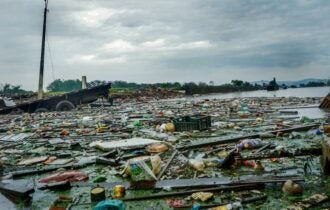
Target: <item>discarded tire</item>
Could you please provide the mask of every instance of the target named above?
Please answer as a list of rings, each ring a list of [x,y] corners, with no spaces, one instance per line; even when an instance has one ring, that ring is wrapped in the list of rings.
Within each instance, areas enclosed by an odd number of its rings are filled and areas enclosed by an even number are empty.
[[[38,113],[47,112],[50,111],[46,108],[38,108],[33,112]]]
[[[69,111],[75,108],[74,104],[67,100],[62,100],[64,101],[60,101],[56,106],[56,111]]]

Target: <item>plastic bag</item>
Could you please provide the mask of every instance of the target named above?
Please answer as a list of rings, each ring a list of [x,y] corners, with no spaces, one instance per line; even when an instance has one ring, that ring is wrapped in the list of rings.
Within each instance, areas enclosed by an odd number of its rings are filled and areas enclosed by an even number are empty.
[[[124,201],[118,200],[107,200],[105,201],[99,202],[94,209],[95,210],[125,210],[125,206],[123,202]]]
[[[236,146],[237,148],[241,150],[246,149],[253,149],[261,147],[263,144],[263,142],[259,139],[243,139],[245,140],[241,140]]]
[[[190,159],[189,161],[189,165],[198,171],[203,171],[205,167],[205,165],[203,161],[204,160]]]
[[[242,206],[241,202],[237,201],[239,202],[236,202],[224,205],[217,207],[212,208],[209,210],[243,210],[243,206]]]
[[[194,193],[190,196],[195,200],[202,200],[200,201],[204,202],[212,198],[213,197],[213,193],[207,192],[196,192],[198,193]]]

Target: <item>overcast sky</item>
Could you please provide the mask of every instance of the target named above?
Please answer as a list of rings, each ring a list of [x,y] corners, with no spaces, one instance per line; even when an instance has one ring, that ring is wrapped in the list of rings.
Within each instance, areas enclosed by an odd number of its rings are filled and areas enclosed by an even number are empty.
[[[51,56],[46,42],[45,85],[49,84],[54,78],[73,79],[86,75],[88,80],[122,80],[149,83],[168,81],[177,81],[181,82],[200,81],[208,82],[211,80],[218,84],[229,82],[233,79],[253,81],[275,77],[279,80],[291,80],[307,78],[328,78],[330,74],[330,0],[304,0],[263,1],[257,0],[113,0],[49,0],[48,27],[48,38]],[[13,84],[19,84],[28,89],[36,90],[38,79],[44,0],[0,0],[0,83],[9,82]]]

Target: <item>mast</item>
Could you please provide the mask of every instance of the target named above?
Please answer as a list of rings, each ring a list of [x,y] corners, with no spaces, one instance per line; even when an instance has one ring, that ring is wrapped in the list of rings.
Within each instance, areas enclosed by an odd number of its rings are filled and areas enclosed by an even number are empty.
[[[42,43],[41,50],[40,68],[39,76],[38,91],[38,99],[42,99],[43,97],[43,83],[44,65],[44,60],[45,44],[46,26],[46,22],[48,9],[47,8],[48,4],[48,0],[44,0],[45,2],[44,14],[43,25]]]

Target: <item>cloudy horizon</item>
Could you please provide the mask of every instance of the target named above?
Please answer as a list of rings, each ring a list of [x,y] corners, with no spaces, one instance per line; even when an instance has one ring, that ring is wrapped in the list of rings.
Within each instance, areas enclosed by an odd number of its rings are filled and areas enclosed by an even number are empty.
[[[127,0],[115,1],[97,0],[49,0],[49,9],[47,25],[48,42],[46,44],[44,87],[55,79],[80,79],[83,74],[90,80],[105,80],[109,81],[120,80],[142,83],[171,82],[207,82],[212,81],[216,84],[228,83],[233,79],[248,81],[269,80],[275,77],[279,80],[296,80],[308,78],[329,78],[329,70],[330,42],[328,38],[330,30],[330,1],[309,1],[305,0],[277,1],[245,0],[247,1],[229,0],[220,1],[214,0],[159,1],[143,0],[139,1]],[[37,90],[39,68],[42,24],[44,0],[1,0],[1,35],[0,83],[11,83],[30,90]]]

